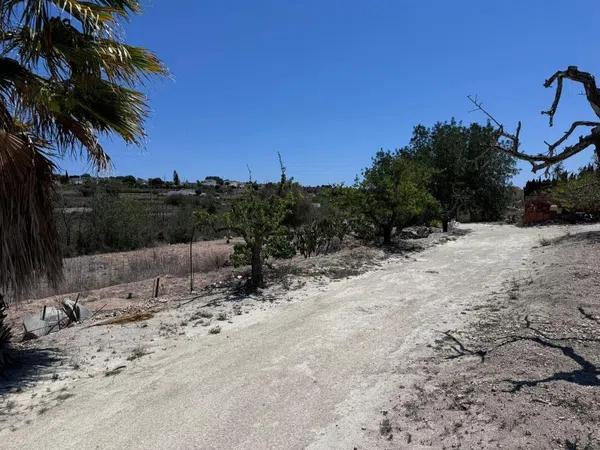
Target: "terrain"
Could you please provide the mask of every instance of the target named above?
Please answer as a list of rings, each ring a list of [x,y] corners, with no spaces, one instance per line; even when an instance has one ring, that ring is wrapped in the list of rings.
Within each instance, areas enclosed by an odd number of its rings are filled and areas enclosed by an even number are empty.
[[[179,307],[154,312],[142,320],[87,327],[83,324],[40,339],[22,350],[38,367],[25,368],[3,388],[0,442],[8,448],[441,448],[445,447],[578,448],[593,442],[597,383],[594,359],[598,349],[593,338],[600,307],[596,305],[598,282],[593,237],[599,226],[561,226],[538,228],[472,224],[461,227],[464,235],[413,254],[401,254],[377,261],[367,272],[350,277],[304,281],[294,289],[274,288],[260,296],[230,298],[217,290],[198,300],[181,301]],[[517,336],[539,337],[498,347],[505,339]],[[578,425],[570,428],[574,416]]]

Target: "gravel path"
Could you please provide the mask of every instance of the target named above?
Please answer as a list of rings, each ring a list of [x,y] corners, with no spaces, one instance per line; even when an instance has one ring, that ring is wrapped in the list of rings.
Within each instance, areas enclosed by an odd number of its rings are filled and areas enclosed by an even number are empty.
[[[496,225],[469,225],[470,233],[453,241],[426,250],[408,258],[400,257],[391,259],[379,269],[321,287],[306,288],[291,294],[303,299],[255,315],[253,319],[218,335],[203,335],[179,342],[169,351],[152,358],[142,358],[117,375],[96,377],[81,381],[71,392],[72,396],[48,412],[31,418],[31,423],[14,431],[0,430],[0,448],[45,448],[160,449],[365,448],[386,447],[386,441],[377,435],[382,414],[408,376],[402,368],[431,350],[427,347],[445,330],[460,326],[464,320],[463,311],[484,301],[507,280],[525,271],[531,249],[542,237],[549,238],[564,234],[566,227],[530,228]]]

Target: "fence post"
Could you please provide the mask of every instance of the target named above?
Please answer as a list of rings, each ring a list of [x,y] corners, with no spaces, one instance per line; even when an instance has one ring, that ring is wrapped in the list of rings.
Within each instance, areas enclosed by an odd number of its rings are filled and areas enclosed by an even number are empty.
[[[160,277],[157,277],[156,279],[154,293],[154,298],[157,298],[159,293],[160,279]]]
[[[190,293],[193,292],[194,288],[194,282],[193,261],[193,244],[195,232],[195,227],[192,228],[192,229],[189,247],[189,261],[190,283]]]

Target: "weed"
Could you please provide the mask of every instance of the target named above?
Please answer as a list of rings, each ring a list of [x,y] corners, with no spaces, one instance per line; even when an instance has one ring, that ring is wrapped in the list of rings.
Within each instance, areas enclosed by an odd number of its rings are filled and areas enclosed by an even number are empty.
[[[127,358],[128,361],[132,361],[136,359],[138,359],[148,354],[144,347],[140,346],[136,346],[132,351],[132,352]]]
[[[200,310],[193,314],[190,319],[192,320],[196,320],[200,318],[202,318],[209,319],[213,317],[213,315],[211,312],[204,310]]]
[[[217,325],[209,329],[208,332],[210,334],[219,334],[221,331],[221,327]]]
[[[390,421],[387,417],[382,420],[380,424],[379,429],[381,435],[387,435],[391,433],[392,432],[392,428],[390,422]]]

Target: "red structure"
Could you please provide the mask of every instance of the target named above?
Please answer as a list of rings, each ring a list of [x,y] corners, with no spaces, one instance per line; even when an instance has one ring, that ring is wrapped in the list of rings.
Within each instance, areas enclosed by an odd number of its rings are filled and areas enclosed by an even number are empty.
[[[558,211],[552,207],[554,204],[547,194],[537,194],[525,198],[523,222],[524,225],[531,225],[548,222],[557,219]]]

